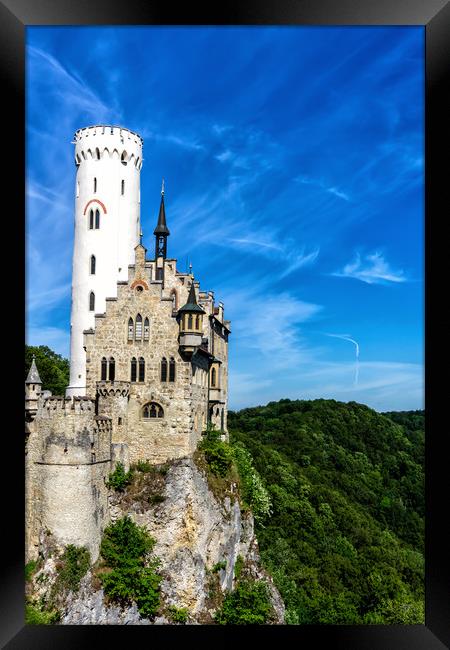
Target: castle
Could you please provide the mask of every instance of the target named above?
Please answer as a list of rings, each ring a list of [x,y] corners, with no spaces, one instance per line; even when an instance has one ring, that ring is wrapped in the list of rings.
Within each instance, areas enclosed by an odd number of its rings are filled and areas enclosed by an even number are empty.
[[[102,533],[109,520],[107,479],[119,460],[127,470],[131,464],[143,459],[155,464],[192,454],[209,421],[227,438],[228,338],[231,324],[225,319],[223,303],[216,305],[212,291],[203,292],[191,273],[177,271],[176,259],[167,257],[167,241],[170,234],[166,220],[163,183],[158,219],[154,232],[155,244],[154,255],[147,260],[140,224],[140,176],[143,142],[139,135],[124,128],[100,125],[79,129],[75,135],[76,190],[75,195],[75,229],[72,276],[70,383],[65,397],[56,397],[43,390],[34,359],[25,384],[26,446],[26,561],[37,557],[40,541],[48,530],[61,545],[73,544],[88,547],[94,562],[97,557]]]

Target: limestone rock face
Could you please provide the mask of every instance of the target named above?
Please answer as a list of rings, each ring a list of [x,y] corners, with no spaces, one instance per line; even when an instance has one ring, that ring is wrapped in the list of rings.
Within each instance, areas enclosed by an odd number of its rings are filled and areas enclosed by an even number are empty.
[[[284,605],[271,579],[261,567],[257,542],[254,532],[253,519],[251,513],[242,513],[237,499],[225,498],[222,503],[210,490],[206,479],[191,457],[173,461],[165,476],[164,500],[155,506],[144,505],[138,500],[124,503],[120,498],[113,497],[109,508],[113,520],[128,514],[139,525],[144,526],[156,541],[153,553],[160,558],[161,564],[159,571],[163,575],[161,594],[165,607],[172,606],[189,609],[189,622],[193,624],[205,622],[205,615],[211,617],[212,612],[208,598],[211,576],[218,578],[222,593],[233,589],[235,563],[238,556],[242,556],[252,576],[267,581],[277,624],[284,624]],[[66,624],[169,624],[169,620],[162,616],[151,622],[140,617],[136,606],[125,608],[104,605],[102,589],[94,590],[89,572],[82,581],[79,593],[69,595],[61,623]],[[217,570],[218,563],[226,563],[224,568]]]

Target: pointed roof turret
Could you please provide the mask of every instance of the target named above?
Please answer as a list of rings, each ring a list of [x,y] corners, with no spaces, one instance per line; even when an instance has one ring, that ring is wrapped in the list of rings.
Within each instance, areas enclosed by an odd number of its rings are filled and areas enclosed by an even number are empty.
[[[162,182],[161,196],[161,200],[159,213],[157,226],[154,231],[154,235],[170,235],[170,232],[167,226],[165,213],[164,198],[164,178]]]
[[[192,282],[190,288],[187,303],[179,309],[179,312],[190,312],[207,313],[198,305],[195,292],[194,282]]]
[[[40,378],[38,370],[35,363],[35,355],[33,355],[32,359],[32,363],[25,383],[28,384],[42,384],[42,382]]]

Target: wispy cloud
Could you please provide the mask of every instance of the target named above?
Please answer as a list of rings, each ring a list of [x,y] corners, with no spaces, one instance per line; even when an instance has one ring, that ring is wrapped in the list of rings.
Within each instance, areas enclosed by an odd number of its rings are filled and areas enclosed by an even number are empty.
[[[405,282],[409,279],[405,275],[403,270],[393,270],[384,258],[381,252],[375,252],[365,256],[363,260],[358,252],[353,261],[349,263],[340,271],[330,274],[339,277],[348,277],[356,279],[369,284],[383,284],[391,282],[398,283]]]
[[[352,201],[351,200],[348,194],[345,192],[332,185],[328,185],[323,179],[318,179],[305,175],[301,175],[293,179],[297,182],[308,185],[312,185],[321,189],[326,192],[336,196],[348,202]]]

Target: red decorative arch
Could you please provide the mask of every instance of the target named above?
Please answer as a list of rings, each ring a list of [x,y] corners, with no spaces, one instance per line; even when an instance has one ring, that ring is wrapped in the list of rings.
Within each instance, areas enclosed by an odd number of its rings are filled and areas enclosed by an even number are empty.
[[[84,210],[83,214],[86,214],[87,209],[90,204],[95,202],[96,203],[100,204],[105,214],[107,213],[106,207],[104,204],[104,203],[97,199],[93,199],[89,201],[88,202],[85,207]]]
[[[136,279],[132,284],[130,288],[133,289],[138,286],[142,286],[144,289],[148,290],[149,288],[148,284],[143,280],[141,279]]]

